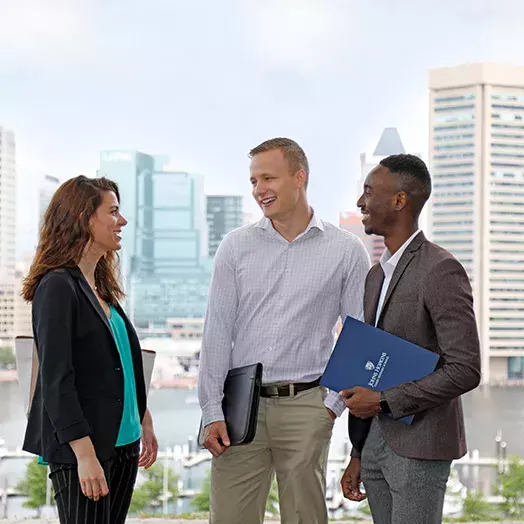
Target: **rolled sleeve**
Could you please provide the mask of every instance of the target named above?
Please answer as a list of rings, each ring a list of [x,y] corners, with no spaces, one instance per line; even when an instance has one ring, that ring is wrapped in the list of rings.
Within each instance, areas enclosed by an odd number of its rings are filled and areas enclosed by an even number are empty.
[[[82,438],[91,434],[91,429],[88,423],[84,420],[73,424],[70,426],[55,431],[60,444],[66,444],[72,441],[78,440]]]
[[[340,395],[333,391],[329,391],[324,401],[325,406],[335,413],[337,417],[340,417],[344,411],[346,407],[344,402]]]

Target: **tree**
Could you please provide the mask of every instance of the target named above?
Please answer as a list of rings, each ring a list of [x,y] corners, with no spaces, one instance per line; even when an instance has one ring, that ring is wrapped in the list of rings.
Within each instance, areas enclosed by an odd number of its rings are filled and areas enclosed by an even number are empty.
[[[36,509],[40,515],[40,510],[46,503],[46,496],[47,474],[48,468],[39,464],[36,458],[27,465],[25,477],[15,488],[19,493],[27,498],[23,505],[29,508]],[[54,504],[54,498],[51,492],[51,503]]]
[[[507,470],[502,473],[499,478],[500,484],[498,490],[499,494],[503,497],[504,501],[502,507],[508,516],[516,517],[520,517],[524,515],[524,464],[520,463],[519,459],[515,458],[510,461]]]
[[[144,472],[147,478],[143,483],[134,490],[130,508],[131,513],[135,513],[143,511],[149,508],[158,508],[162,503],[162,499],[164,487],[164,466],[161,464],[157,464],[145,471]],[[179,495],[178,486],[178,477],[170,468],[168,471],[168,490],[170,494],[170,500],[173,501],[177,499]]]
[[[474,521],[481,520],[489,520],[493,515],[493,511],[492,507],[484,498],[480,492],[467,490],[468,491],[463,503],[462,516],[465,519]]]
[[[358,511],[366,515],[371,515],[371,511],[368,500],[366,499],[359,504],[357,508]]]
[[[199,512],[210,512],[210,491],[211,481],[209,472],[203,483],[201,492],[196,495],[192,502],[192,506]],[[279,506],[278,487],[275,478],[272,483],[266,506],[266,512],[272,516],[277,516],[279,513]]]
[[[211,483],[210,478],[210,471],[208,474],[202,485],[202,489],[194,498],[191,503],[193,508],[200,512],[210,512],[210,487]]]
[[[279,516],[279,498],[277,481],[274,478],[273,480],[266,505],[266,513],[272,516]]]
[[[8,347],[0,347],[0,368],[5,369],[14,369],[16,366],[16,358],[12,348]]]

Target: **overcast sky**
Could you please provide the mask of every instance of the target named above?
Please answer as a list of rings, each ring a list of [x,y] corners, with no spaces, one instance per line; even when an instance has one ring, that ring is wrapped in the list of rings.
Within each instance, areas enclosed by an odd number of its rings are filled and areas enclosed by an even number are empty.
[[[375,145],[384,126],[397,126],[407,149],[425,154],[427,147],[427,69],[470,62],[497,61],[524,65],[524,0],[515,0],[143,0],[0,0],[0,124],[16,131],[19,180],[19,253],[32,247],[36,235],[37,180],[45,173],[55,174],[63,180],[81,173],[95,175],[101,149],[138,149],[145,152],[169,154],[174,167],[204,174],[207,193],[244,193],[247,211],[256,211],[249,192],[247,151],[261,141],[278,135],[296,139],[305,149],[311,164],[310,200],[320,216],[336,223],[339,211],[354,207],[359,169],[359,154]]]

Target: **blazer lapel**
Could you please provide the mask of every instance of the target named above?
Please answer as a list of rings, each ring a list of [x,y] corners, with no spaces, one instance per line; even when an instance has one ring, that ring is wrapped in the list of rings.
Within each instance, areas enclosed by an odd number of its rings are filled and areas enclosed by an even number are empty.
[[[380,264],[371,269],[366,284],[364,302],[364,322],[371,325],[375,325],[376,315],[379,300],[384,279],[384,274]]]
[[[419,233],[408,247],[401,257],[395,269],[388,287],[380,315],[377,324],[377,326],[383,316],[389,301],[403,274],[415,256],[416,251],[421,247],[424,242],[426,242],[426,238],[423,233]]]
[[[81,272],[78,268],[70,268],[69,271],[77,280],[80,288],[83,294],[84,294],[91,304],[108,330],[113,338],[113,333],[109,324],[108,318],[98,300],[91,287]]]
[[[403,254],[393,274],[389,285],[386,294],[382,308],[378,321],[380,321],[384,313],[388,303],[396,287],[400,280],[402,275],[408,266],[411,261],[414,257],[414,253],[411,252]]]

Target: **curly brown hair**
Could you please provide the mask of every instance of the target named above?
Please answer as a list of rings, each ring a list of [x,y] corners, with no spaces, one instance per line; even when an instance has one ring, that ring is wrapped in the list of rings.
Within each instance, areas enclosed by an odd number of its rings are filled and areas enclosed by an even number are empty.
[[[120,194],[116,183],[104,177],[92,179],[82,175],[66,181],[56,191],[45,213],[41,227],[37,250],[28,274],[23,283],[22,297],[28,302],[32,302],[41,279],[49,272],[64,267],[75,267],[82,257],[85,247],[92,238],[90,227],[90,220],[102,202],[104,192],[113,191],[120,203]],[[125,296],[120,285],[118,275],[118,254],[112,250],[101,257],[95,270],[95,282],[100,297],[113,305]]]

